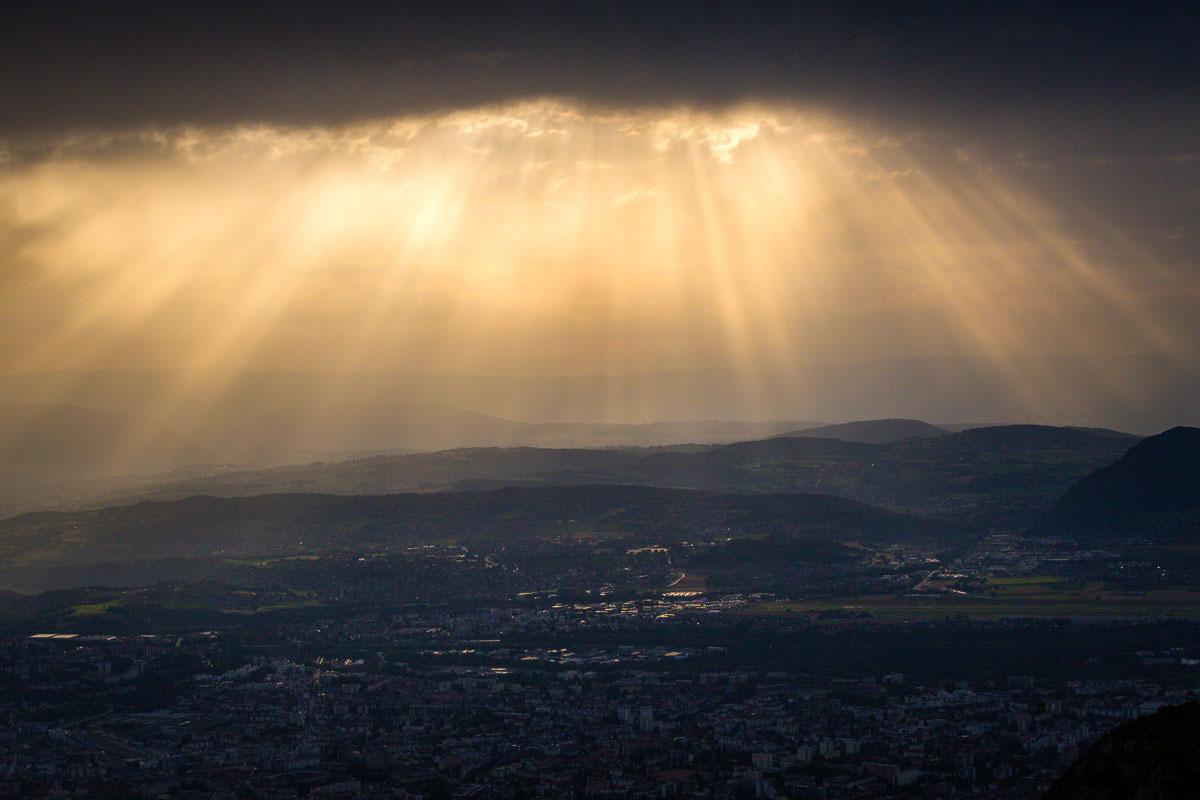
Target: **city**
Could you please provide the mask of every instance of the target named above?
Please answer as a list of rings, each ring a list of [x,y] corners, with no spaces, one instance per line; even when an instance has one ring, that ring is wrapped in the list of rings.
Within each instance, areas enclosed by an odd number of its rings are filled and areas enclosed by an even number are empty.
[[[968,667],[955,679],[953,663],[938,680],[896,672],[850,676],[846,662],[808,669],[752,668],[754,657],[738,658],[737,645],[703,645],[724,629],[737,641],[746,599],[717,602],[629,602],[449,611],[432,608],[286,623],[249,641],[235,630],[173,635],[38,634],[5,640],[0,656],[5,685],[1,710],[6,796],[17,797],[662,797],[873,797],[896,796],[1020,798],[1036,796],[1094,739],[1121,722],[1200,696],[1200,630],[1184,629],[1175,646],[1115,654],[1125,678],[1065,679],[1044,663],[1041,676],[986,674]],[[880,635],[939,638],[937,628],[970,644],[983,628],[1028,625],[959,621],[908,623]],[[812,628],[871,624],[759,617],[753,636],[786,643]],[[685,640],[696,624],[715,626],[691,648],[651,643]],[[647,645],[582,644],[606,640],[647,640]],[[568,648],[533,645],[533,641],[582,642]]]

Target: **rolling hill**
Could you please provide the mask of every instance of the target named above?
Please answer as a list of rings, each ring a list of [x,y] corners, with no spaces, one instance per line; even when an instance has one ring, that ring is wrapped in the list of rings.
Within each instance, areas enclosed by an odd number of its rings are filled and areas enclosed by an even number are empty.
[[[301,405],[283,406],[241,418],[227,419],[211,426],[211,437],[234,463],[276,465],[317,458],[324,460],[402,451],[432,451],[469,447],[525,447],[588,448],[668,445],[678,443],[724,443],[772,435],[793,426],[795,422],[711,421],[662,422],[639,424],[590,423],[533,423],[516,421],[454,407],[416,402],[386,402]]]
[[[64,574],[87,575],[63,586],[103,582],[101,566],[169,559],[220,559],[343,552],[366,552],[438,542],[503,541],[527,536],[614,531],[668,535],[777,533],[834,540],[851,539],[867,541],[944,540],[956,533],[951,525],[888,512],[836,497],[797,494],[752,496],[626,486],[578,486],[570,487],[511,488],[482,492],[349,496],[302,494],[230,498],[196,497],[167,502],[148,502],[84,512],[28,514],[0,521],[0,587],[49,588]]]
[[[907,419],[881,419],[859,421],[802,429],[782,435],[788,437],[830,438],[845,441],[879,444],[884,444],[914,439],[935,437],[947,434],[948,430],[919,420]]]
[[[716,446],[597,450],[520,448],[486,448],[403,455],[241,472],[164,484],[147,489],[137,496],[148,499],[167,499],[199,494],[234,496],[279,492],[326,492],[356,494],[496,488],[505,485],[622,484],[744,493],[802,492],[835,495],[898,511],[995,524],[1034,524],[1077,479],[1119,458],[1138,438],[1115,432],[1027,425],[980,428],[953,434],[881,444],[802,437],[781,437]]]
[[[1194,543],[1200,528],[1200,428],[1176,427],[1140,442],[1117,461],[1082,478],[1066,492],[1049,516],[1047,526],[1052,530],[1079,535],[1141,535],[1156,540],[1182,539]]]

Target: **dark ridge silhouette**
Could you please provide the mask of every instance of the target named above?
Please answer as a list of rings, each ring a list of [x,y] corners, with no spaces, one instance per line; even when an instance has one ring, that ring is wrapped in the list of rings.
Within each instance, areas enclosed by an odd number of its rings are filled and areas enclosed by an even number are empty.
[[[683,446],[636,449],[599,449],[479,448],[392,456],[223,474],[148,487],[135,496],[167,500],[192,495],[236,496],[282,492],[324,492],[342,494],[372,494],[490,488],[506,485],[541,485],[616,484],[698,489],[721,493],[770,493],[793,492],[835,495],[902,512],[1008,524],[1035,524],[1077,479],[1123,455],[1138,438],[1113,432],[1038,426],[999,426],[886,444],[875,444],[822,438],[781,437],[716,446]],[[100,497],[93,504],[115,505],[130,499],[130,494]]]
[[[1191,702],[1164,708],[1151,715],[1122,724],[1105,735],[1087,750],[1066,773],[1056,780],[1041,800],[1195,800],[1200,784],[1200,703]]]
[[[1047,526],[1049,530],[1079,535],[1137,534],[1160,540],[1184,537],[1194,540],[1200,515],[1200,428],[1176,427],[1140,442],[1114,463],[1085,476],[1069,489],[1049,515]]]
[[[828,438],[862,443],[883,444],[915,439],[946,435],[948,430],[919,420],[900,418],[857,421],[802,429],[781,434],[785,437]]]

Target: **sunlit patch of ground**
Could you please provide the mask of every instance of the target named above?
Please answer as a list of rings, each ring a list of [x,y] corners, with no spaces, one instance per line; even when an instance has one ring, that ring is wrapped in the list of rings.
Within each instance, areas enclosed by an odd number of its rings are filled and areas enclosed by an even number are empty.
[[[78,604],[73,606],[68,609],[68,613],[74,616],[83,617],[98,616],[106,613],[113,609],[124,605],[125,601],[119,598],[116,598],[96,603]]]

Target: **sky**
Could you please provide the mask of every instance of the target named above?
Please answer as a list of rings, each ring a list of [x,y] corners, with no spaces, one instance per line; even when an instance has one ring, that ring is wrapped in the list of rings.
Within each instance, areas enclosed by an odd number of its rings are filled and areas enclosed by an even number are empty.
[[[219,390],[245,369],[537,376],[712,371],[743,376],[749,398],[761,373],[807,375],[852,364],[930,360],[981,365],[1012,394],[1014,412],[1045,416],[1099,393],[1132,407],[1157,402],[1123,364],[1152,355],[1161,387],[1200,350],[1200,17],[1194,3],[559,3],[401,4],[9,3],[0,32],[0,374],[82,370],[172,370],[179,382],[160,412]],[[760,398],[714,410],[728,416],[806,412],[803,404],[763,406]],[[1074,359],[1072,370],[1029,369],[1031,359]],[[887,390],[861,407],[886,408]],[[668,406],[637,413],[671,417]]]

